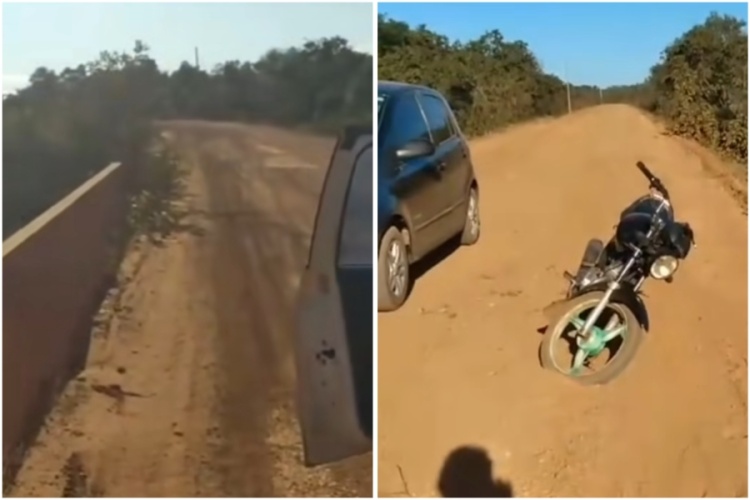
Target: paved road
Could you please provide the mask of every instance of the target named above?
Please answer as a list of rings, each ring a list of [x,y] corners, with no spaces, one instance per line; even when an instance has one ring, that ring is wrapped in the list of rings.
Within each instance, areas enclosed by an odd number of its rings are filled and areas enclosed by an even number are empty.
[[[386,495],[436,495],[444,461],[455,451],[445,479],[467,495],[473,489],[520,496],[747,496],[747,217],[717,177],[717,171],[678,140],[664,135],[647,117],[626,106],[602,106],[559,119],[521,126],[474,142],[472,148],[480,184],[483,236],[476,247],[459,249],[423,274],[402,310],[379,315],[379,492]],[[652,328],[633,365],[612,385],[585,388],[541,369],[537,361],[538,329],[547,324],[540,310],[564,292],[563,270],[575,268],[589,237],[608,237],[621,209],[647,187],[634,163],[643,159],[668,185],[679,217],[688,220],[695,229],[699,247],[682,266],[673,284],[649,283],[645,287]]]
[[[160,246],[136,245],[126,258],[119,295],[111,306],[113,318],[96,336],[87,370],[66,392],[20,474],[13,495],[58,496],[62,494],[121,496],[370,496],[372,489],[371,456],[364,456],[329,467],[307,469],[301,465],[301,440],[293,405],[294,375],[290,333],[294,299],[305,258],[324,174],[334,141],[267,127],[183,122],[167,124],[166,129],[189,174],[185,205],[190,214],[183,229]]]

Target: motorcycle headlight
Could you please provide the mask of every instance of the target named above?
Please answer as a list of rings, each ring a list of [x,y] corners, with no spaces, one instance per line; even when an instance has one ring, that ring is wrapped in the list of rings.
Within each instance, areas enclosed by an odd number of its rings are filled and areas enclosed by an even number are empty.
[[[679,265],[678,259],[672,256],[661,256],[656,259],[651,266],[650,270],[650,274],[654,279],[661,280],[671,277],[676,271]]]

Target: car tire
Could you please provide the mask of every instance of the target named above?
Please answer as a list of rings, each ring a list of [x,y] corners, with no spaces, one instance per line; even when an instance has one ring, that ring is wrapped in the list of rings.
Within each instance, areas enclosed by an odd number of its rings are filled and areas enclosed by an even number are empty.
[[[469,193],[465,215],[465,221],[463,230],[461,236],[461,244],[467,246],[474,245],[479,239],[481,231],[479,204],[479,197],[477,187],[472,187]]]
[[[380,312],[393,311],[401,307],[405,301],[410,286],[409,263],[406,244],[402,232],[396,227],[392,226],[384,234],[380,243],[378,263],[378,308]],[[395,264],[402,279],[395,285],[393,273],[394,245],[398,248],[398,256],[399,262]]]

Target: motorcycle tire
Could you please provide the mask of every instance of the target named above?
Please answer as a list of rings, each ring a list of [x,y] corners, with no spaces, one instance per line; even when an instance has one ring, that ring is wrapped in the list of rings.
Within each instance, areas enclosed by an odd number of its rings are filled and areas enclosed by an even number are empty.
[[[575,376],[560,370],[555,364],[552,353],[555,346],[555,341],[570,321],[572,317],[589,308],[593,308],[602,298],[603,292],[595,291],[578,296],[568,301],[567,305],[558,309],[559,313],[550,322],[539,348],[539,355],[541,363],[544,368],[552,370],[583,385],[602,385],[610,382],[621,374],[632,362],[644,337],[644,333],[636,316],[626,304],[618,302],[610,302],[607,307],[615,309],[625,320],[627,327],[623,342],[614,358],[610,360],[604,368],[589,375]]]

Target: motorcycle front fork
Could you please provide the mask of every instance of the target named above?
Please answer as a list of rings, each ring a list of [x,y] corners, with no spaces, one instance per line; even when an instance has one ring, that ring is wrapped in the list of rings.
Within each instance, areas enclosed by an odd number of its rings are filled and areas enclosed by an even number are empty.
[[[610,282],[601,299],[588,316],[580,330],[578,331],[578,335],[582,343],[591,342],[592,328],[594,326],[604,310],[608,305],[614,292],[621,288],[621,282],[635,263],[641,252],[639,249],[635,249],[634,254],[625,264],[615,280]],[[639,280],[633,290],[637,292],[645,279],[645,276]]]

